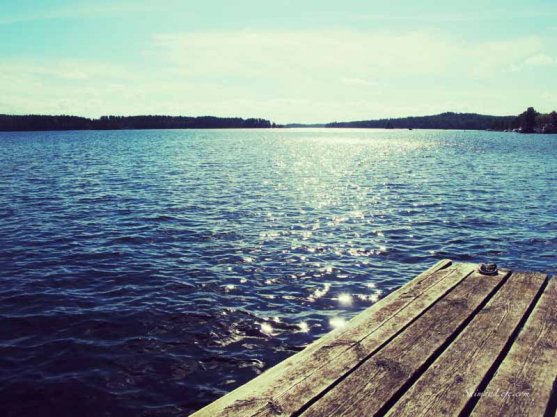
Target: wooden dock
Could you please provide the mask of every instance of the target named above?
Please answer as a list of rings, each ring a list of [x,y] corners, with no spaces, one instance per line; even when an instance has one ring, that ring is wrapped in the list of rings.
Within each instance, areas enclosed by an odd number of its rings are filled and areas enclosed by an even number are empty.
[[[419,416],[520,416],[555,417],[557,405],[557,279],[550,278],[545,274],[499,270],[496,275],[482,275],[475,264],[454,263],[449,260],[443,260],[351,320],[344,328],[336,330],[232,392],[195,413],[195,417],[300,416],[364,416],[414,417]]]

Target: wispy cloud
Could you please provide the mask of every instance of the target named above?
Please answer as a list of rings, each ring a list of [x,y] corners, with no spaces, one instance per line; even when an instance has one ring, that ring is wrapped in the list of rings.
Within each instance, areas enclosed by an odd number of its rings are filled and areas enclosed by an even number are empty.
[[[157,113],[202,115],[206,114],[268,117],[279,122],[337,120],[392,116],[449,110],[517,113],[526,101],[544,100],[539,90],[515,91],[516,82],[525,83],[524,74],[508,70],[514,65],[526,72],[549,64],[551,44],[539,37],[526,37],[497,41],[469,42],[434,31],[409,31],[404,33],[364,32],[345,30],[323,30],[319,31],[238,31],[158,34],[145,46],[143,64],[60,59],[0,60],[0,112],[73,113],[89,115]],[[543,88],[557,87],[548,76]]]
[[[255,31],[162,34],[155,36],[152,49],[147,53],[153,54],[159,59],[168,61],[186,77],[201,77],[210,75],[218,79],[237,77],[261,78],[271,82],[288,81],[289,77],[302,77],[309,83],[324,78],[339,80],[344,84],[376,86],[387,78],[391,80],[419,76],[432,76],[449,73],[455,76],[490,77],[503,73],[512,65],[522,64],[531,65],[547,64],[546,46],[542,38],[526,37],[495,41],[467,42],[432,31],[410,31],[405,33],[365,32],[338,30],[323,31],[291,31],[287,32]]]
[[[551,65],[555,63],[555,59],[548,55],[543,53],[540,53],[536,54],[529,57],[523,62],[527,66],[546,66]]]
[[[545,53],[540,52],[533,55],[529,56],[520,62],[513,63],[510,67],[510,71],[516,72],[534,68],[539,68],[553,66],[557,62],[554,58],[549,55]]]
[[[398,75],[411,71],[415,74],[428,74],[437,73],[445,69],[445,56],[451,53],[452,46],[440,37],[424,32],[411,32],[399,34],[357,32],[342,30],[325,31],[289,31],[283,32],[261,31],[250,31],[162,34],[155,37],[152,51],[159,59],[168,59],[183,70],[184,75],[197,76],[209,73],[225,76],[254,76],[282,79],[296,74],[305,78],[314,79],[340,73],[343,78],[368,79],[367,73]]]

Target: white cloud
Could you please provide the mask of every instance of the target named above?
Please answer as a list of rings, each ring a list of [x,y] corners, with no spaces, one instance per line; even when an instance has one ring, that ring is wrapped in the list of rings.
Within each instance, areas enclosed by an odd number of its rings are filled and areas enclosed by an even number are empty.
[[[358,77],[350,74],[401,74],[411,69],[414,74],[426,74],[437,73],[445,69],[445,56],[451,53],[451,45],[440,37],[424,32],[412,32],[400,34],[371,33],[337,30],[327,31],[255,32],[246,31],[205,33],[173,34],[159,35],[155,37],[154,46],[160,58],[169,59],[182,69],[186,75],[197,76],[211,73],[227,76],[256,76],[284,78],[295,73],[303,73],[309,78],[340,71],[347,77],[366,79],[368,77]]]
[[[533,37],[473,43],[447,37],[442,33],[427,31],[413,31],[404,33],[366,32],[339,30],[318,31],[260,32],[245,31],[208,33],[162,34],[155,37],[150,54],[161,60],[168,60],[181,75],[192,79],[210,76],[222,81],[236,77],[265,80],[271,83],[288,83],[302,80],[309,85],[317,81],[338,82],[360,86],[374,84],[379,80],[414,77],[453,74],[475,77],[489,77],[505,72],[510,66],[523,64],[530,65],[547,64],[551,58],[544,53],[545,45],[541,38]]]
[[[552,65],[557,61],[550,56],[544,53],[539,52],[533,55],[531,55],[522,60],[518,62],[512,63],[510,66],[510,71],[517,72],[534,68],[540,68],[547,67]]]
[[[552,65],[555,61],[552,57],[546,54],[542,53],[538,53],[527,58],[523,63],[527,66],[545,66]]]
[[[540,38],[531,37],[492,42],[464,42],[439,32],[419,31],[400,33],[324,30],[320,31],[247,31],[163,34],[155,36],[145,50],[141,65],[130,63],[49,59],[39,60],[0,60],[0,113],[70,113],[96,116],[104,114],[176,114],[265,117],[280,122],[341,120],[467,110],[491,113],[516,113],[542,95],[525,85],[521,74],[508,70],[514,66],[525,70],[548,61],[548,43]],[[547,89],[557,86],[549,74],[547,80],[537,79]],[[530,101],[523,104],[525,90],[531,91]],[[516,90],[517,80],[521,82],[521,91]]]
[[[469,66],[471,70],[471,75],[479,77],[487,77],[501,74],[507,72],[509,68],[513,69],[523,64],[526,59],[534,53],[541,53],[545,47],[543,40],[536,37],[526,37],[524,38],[512,39],[501,41],[494,41],[484,42],[473,45],[466,44],[461,46],[457,56],[460,60],[460,65]]]

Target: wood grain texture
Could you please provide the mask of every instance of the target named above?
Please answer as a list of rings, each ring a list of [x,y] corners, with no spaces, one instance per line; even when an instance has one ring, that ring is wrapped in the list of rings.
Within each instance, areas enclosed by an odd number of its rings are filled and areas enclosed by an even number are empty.
[[[498,365],[499,357],[505,346],[513,342],[513,336],[519,325],[543,288],[546,278],[546,274],[526,273],[514,273],[481,311],[474,318],[458,337],[399,400],[386,415],[390,417],[449,416],[459,416],[491,368]]]
[[[505,278],[505,273],[501,272],[496,276],[484,276],[475,272],[463,280],[458,286],[435,304],[392,341],[371,358],[343,379],[333,388],[301,414],[305,417],[340,416],[374,416],[388,404],[406,384],[410,382],[428,366],[428,362],[440,354],[467,322],[498,288]]]
[[[543,294],[509,352],[484,391],[477,394],[479,400],[472,412],[472,416],[517,416],[524,417],[533,416],[540,417],[548,415],[546,411],[557,379],[557,279],[552,278]],[[554,415],[555,410],[549,412]]]
[[[444,279],[429,287],[426,293],[422,293],[420,286],[412,290],[408,289],[400,293],[398,299],[393,299],[392,307],[412,298],[411,303],[393,313],[389,309],[385,308],[366,318],[369,334],[364,338],[360,340],[353,339],[340,354],[315,365],[311,373],[308,373],[305,379],[299,383],[292,384],[287,388],[274,393],[270,402],[265,408],[257,412],[256,417],[271,416],[288,416],[298,411],[306,404],[338,380],[339,376],[343,375],[374,355],[381,347],[387,343],[428,308],[458,284],[464,277],[473,272],[474,266],[469,264],[461,264],[454,267]]]
[[[343,328],[330,333],[248,383],[197,412],[194,416],[274,417],[291,416],[315,417],[334,416],[469,416],[505,415],[554,417],[557,404],[557,282],[542,274],[501,272],[496,276],[485,276],[478,273],[473,264],[454,264],[448,260],[443,260],[357,316]]]
[[[306,399],[288,397],[286,393],[294,387],[305,385],[312,375],[340,357],[346,356],[345,365],[348,368],[356,363],[364,353],[361,350],[361,342],[370,349],[383,342],[387,338],[393,336],[438,298],[457,284],[474,269],[474,265],[464,264],[452,265],[451,260],[442,260],[398,290],[383,299],[351,320],[345,328],[332,332],[313,343],[301,352],[282,362],[251,381],[197,412],[192,416],[248,416],[269,414],[274,415],[284,414],[284,410],[277,404],[284,404],[284,399],[291,398],[292,405],[289,409],[298,409],[305,403]],[[318,382],[305,396],[309,397],[320,392],[340,375],[331,372],[328,378]],[[375,342],[371,343],[372,335],[381,328],[380,337],[376,337]]]

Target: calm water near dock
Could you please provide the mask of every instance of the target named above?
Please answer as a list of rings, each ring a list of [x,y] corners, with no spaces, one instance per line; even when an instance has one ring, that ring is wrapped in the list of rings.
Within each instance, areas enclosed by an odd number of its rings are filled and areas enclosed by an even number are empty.
[[[442,258],[471,262],[491,260],[511,268],[555,272],[557,267],[557,135],[523,135],[489,132],[346,130],[316,130],[140,131],[0,133],[0,408],[2,416],[176,416],[190,413],[245,382],[374,303],[378,299]]]

